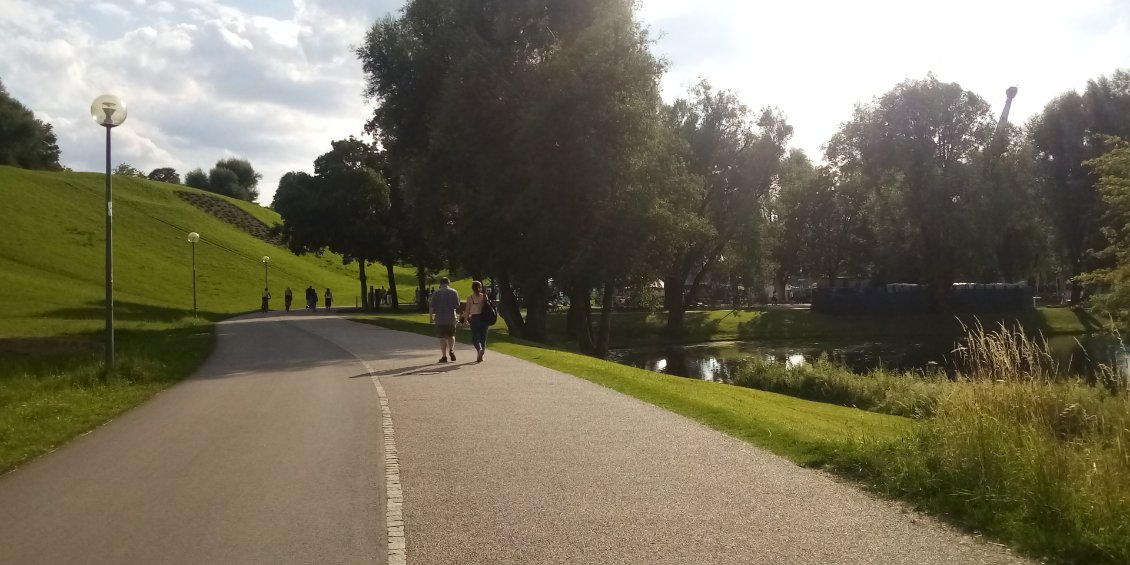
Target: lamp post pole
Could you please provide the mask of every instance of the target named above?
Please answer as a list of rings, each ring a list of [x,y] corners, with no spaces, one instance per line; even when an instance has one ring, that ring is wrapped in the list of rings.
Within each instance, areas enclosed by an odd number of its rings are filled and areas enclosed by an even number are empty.
[[[91,115],[94,120],[106,129],[106,143],[105,202],[106,206],[105,229],[105,328],[106,335],[105,354],[105,364],[108,372],[114,365],[113,299],[112,221],[111,141],[111,129],[124,122],[127,115],[126,106],[117,97],[110,95],[103,95],[96,98],[91,105]]]
[[[190,242],[192,251],[192,274],[193,296],[193,308],[194,318],[198,318],[197,307],[196,271],[195,266],[195,243],[199,241],[200,235],[196,232],[190,232],[188,235],[188,241]]]

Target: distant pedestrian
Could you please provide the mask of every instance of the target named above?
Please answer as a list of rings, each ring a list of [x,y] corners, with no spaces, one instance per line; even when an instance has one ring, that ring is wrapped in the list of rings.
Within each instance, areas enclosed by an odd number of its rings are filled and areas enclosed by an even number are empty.
[[[332,305],[332,301],[333,297],[330,288],[326,288],[324,295],[325,303],[325,308],[327,311],[331,309]]]
[[[284,293],[285,309],[288,313],[291,309],[293,298],[293,293],[291,288],[287,287]]]
[[[489,326],[492,321],[484,312],[484,307],[493,310],[493,305],[484,290],[481,281],[473,281],[472,286],[472,292],[467,298],[464,304],[464,318],[469,322],[471,333],[472,342],[477,352],[477,362],[482,362],[485,354],[485,348]]]
[[[453,348],[456,324],[456,311],[459,307],[460,298],[455,290],[449,287],[450,280],[446,277],[440,279],[440,289],[431,296],[429,301],[430,321],[435,324],[438,337],[440,341],[442,356],[438,363],[447,363],[449,358],[454,362],[456,358]]]
[[[312,286],[308,286],[305,292],[306,300],[306,308],[311,310],[315,307],[316,301],[316,292]]]
[[[387,303],[387,292],[383,286],[377,290],[378,302],[379,304],[386,305]]]
[[[261,312],[267,312],[269,308],[269,301],[271,297],[269,289],[265,287],[262,294]]]

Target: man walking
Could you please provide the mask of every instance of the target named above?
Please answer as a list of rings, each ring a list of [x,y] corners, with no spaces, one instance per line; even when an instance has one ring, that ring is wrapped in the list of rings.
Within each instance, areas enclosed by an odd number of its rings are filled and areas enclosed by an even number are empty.
[[[447,363],[450,355],[450,361],[455,361],[456,357],[453,350],[456,324],[456,311],[459,307],[460,298],[455,290],[449,287],[450,282],[447,277],[441,277],[440,282],[440,289],[433,293],[429,300],[430,320],[436,327],[437,335],[440,340],[442,356],[438,363]]]

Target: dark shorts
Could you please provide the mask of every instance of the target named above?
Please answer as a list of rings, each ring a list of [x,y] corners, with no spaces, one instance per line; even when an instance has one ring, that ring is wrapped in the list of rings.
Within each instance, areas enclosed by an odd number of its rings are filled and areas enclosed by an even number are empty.
[[[436,330],[438,338],[450,338],[455,336],[456,327],[455,324],[436,324]]]

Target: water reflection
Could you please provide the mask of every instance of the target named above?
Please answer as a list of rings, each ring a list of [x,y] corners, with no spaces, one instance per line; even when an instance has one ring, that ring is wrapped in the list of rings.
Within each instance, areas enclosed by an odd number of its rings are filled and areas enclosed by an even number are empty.
[[[956,370],[956,356],[952,353],[960,343],[952,339],[934,339],[930,340],[874,341],[857,342],[826,340],[809,340],[724,342],[668,347],[621,349],[612,352],[612,359],[620,363],[668,374],[729,383],[739,361],[746,358],[760,357],[772,363],[780,363],[789,368],[801,367],[823,357],[841,364],[858,373],[865,373],[880,368],[897,371]],[[1057,336],[1048,340],[1049,349],[1062,374],[1093,376],[1099,364],[1117,368],[1124,377],[1130,370],[1130,357],[1117,339],[1107,335]]]

